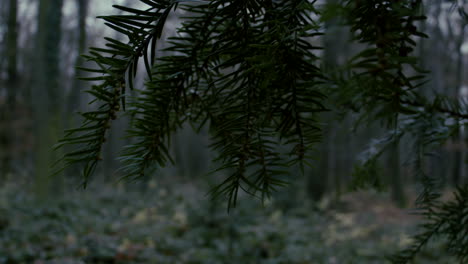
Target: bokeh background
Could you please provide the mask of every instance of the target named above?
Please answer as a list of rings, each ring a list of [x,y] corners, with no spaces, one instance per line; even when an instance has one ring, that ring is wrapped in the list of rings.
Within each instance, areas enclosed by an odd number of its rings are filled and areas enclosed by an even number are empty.
[[[355,127],[357,115],[324,113],[324,139],[316,148],[312,165],[302,175],[298,168],[291,168],[290,186],[280,190],[264,204],[254,197],[242,196],[236,209],[227,214],[223,200],[213,201],[205,194],[222,179],[223,175],[207,174],[215,167],[210,161],[217,155],[209,149],[210,139],[206,129],[196,135],[188,124],[174,136],[171,152],[176,163],[136,181],[123,180],[117,157],[123,146],[132,141],[124,135],[130,121],[123,113],[111,131],[103,151],[103,161],[87,189],[81,189],[80,167],[73,167],[53,177],[50,166],[63,152],[51,150],[63,134],[64,129],[78,126],[80,121],[76,112],[88,109],[90,96],[82,91],[93,84],[77,80],[78,76],[85,77],[86,73],[78,71],[76,67],[86,67],[88,62],[80,54],[86,53],[89,46],[103,45],[103,37],[124,38],[105,26],[104,21],[95,17],[121,12],[112,8],[113,3],[137,8],[145,5],[136,0],[0,0],[0,263],[385,263],[384,257],[409,244],[419,218],[410,213],[419,188],[412,164],[411,138],[403,138],[401,144],[390,149],[375,163],[379,189],[352,189],[354,175],[366,153],[378,148],[387,128],[378,122]],[[428,19],[419,25],[430,38],[419,40],[416,52],[422,67],[430,71],[429,80],[421,89],[421,93],[437,92],[462,101],[468,101],[468,42],[466,24],[450,1],[428,0],[423,6]],[[462,128],[452,139],[425,158],[425,168],[439,183],[441,189],[448,194],[455,186],[468,182],[466,132]],[[332,20],[324,24],[325,35],[318,44],[326,47],[321,54],[325,68],[344,64],[360,46],[352,42],[349,29]],[[435,242],[419,258],[420,263],[454,263]],[[174,35],[181,14],[176,12],[170,15],[163,38]],[[136,80],[136,87],[144,88],[145,77],[143,71]],[[468,9],[468,1],[459,1]]]

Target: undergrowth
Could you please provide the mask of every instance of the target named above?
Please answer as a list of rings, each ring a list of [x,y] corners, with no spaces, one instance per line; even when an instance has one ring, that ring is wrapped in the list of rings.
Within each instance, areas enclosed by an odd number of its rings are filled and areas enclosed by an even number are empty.
[[[387,263],[385,256],[393,253],[409,244],[417,219],[409,216],[407,212],[397,210],[379,194],[364,193],[345,196],[340,203],[323,201],[319,206],[312,206],[309,202],[299,201],[294,208],[282,206],[280,199],[273,198],[262,205],[241,197],[237,208],[228,213],[218,204],[208,199],[203,191],[190,185],[157,186],[153,183],[144,191],[135,187],[101,187],[97,190],[90,189],[69,192],[60,199],[40,204],[23,188],[13,185],[3,187],[0,192],[0,264],[32,263],[37,264],[55,263],[59,264],[96,263],[286,263]],[[416,263],[455,263],[438,244],[431,244],[419,257]]]

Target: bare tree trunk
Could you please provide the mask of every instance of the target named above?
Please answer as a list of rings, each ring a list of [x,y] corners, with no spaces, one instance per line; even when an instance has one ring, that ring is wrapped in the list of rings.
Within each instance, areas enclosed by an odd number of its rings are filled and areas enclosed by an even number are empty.
[[[85,52],[87,43],[87,37],[86,20],[88,12],[88,6],[89,0],[77,0],[78,12],[78,55],[75,62],[75,69],[76,73],[72,88],[68,97],[67,112],[70,113],[79,109],[81,100],[80,94],[81,95],[80,91],[83,87],[82,82],[77,78],[81,76],[77,67],[83,67],[84,61],[81,55]]]
[[[39,8],[37,38],[37,69],[35,78],[36,84],[32,91],[32,95],[34,111],[35,129],[37,131],[35,145],[35,192],[39,200],[44,200],[50,197],[52,193],[57,194],[61,192],[60,187],[56,185],[63,179],[57,177],[51,178],[52,173],[51,166],[52,162],[57,159],[59,154],[51,150],[53,145],[56,143],[62,130],[62,115],[61,115],[63,96],[63,91],[60,90],[59,81],[60,72],[59,68],[60,52],[59,46],[61,38],[61,25],[63,0],[41,0],[39,4]],[[54,186],[55,190],[51,191]]]
[[[8,11],[6,48],[7,66],[7,74],[6,91],[7,95],[5,104],[0,104],[0,146],[1,150],[0,173],[0,183],[5,181],[7,177],[12,171],[12,158],[14,150],[14,128],[10,127],[13,120],[12,115],[15,113],[17,81],[17,41],[18,37],[17,30],[17,0],[9,0]]]
[[[78,122],[77,117],[74,113],[81,108],[81,90],[83,87],[83,81],[78,79],[81,77],[85,77],[83,72],[78,69],[80,67],[84,67],[85,61],[81,55],[85,53],[87,46],[87,35],[86,20],[88,13],[89,0],[76,0],[76,4],[78,8],[78,25],[77,29],[78,33],[78,41],[77,56],[75,62],[75,74],[70,92],[67,95],[65,108],[66,112],[64,116],[64,124],[66,128],[72,127],[76,126]],[[76,172],[80,171],[77,166],[72,166],[65,171],[65,175],[76,176]],[[66,152],[70,152],[75,150],[67,146]]]
[[[395,140],[394,144],[393,142],[389,154],[389,159],[388,163],[389,167],[388,170],[390,174],[389,176],[391,181],[391,196],[393,201],[397,206],[401,207],[405,207],[407,201],[406,196],[404,190],[404,185],[400,168],[400,159],[399,140]]]
[[[461,51],[461,47],[464,43],[465,31],[465,24],[462,24],[460,29],[461,31],[456,41],[456,56],[457,54],[456,70],[455,83],[453,88],[455,96],[459,98],[460,89],[463,84],[463,61],[464,57]],[[453,183],[457,186],[461,183],[462,167],[463,161],[464,163],[463,157],[462,148],[455,148],[454,159],[454,165],[452,173],[453,179]],[[459,143],[464,142],[463,134],[458,131],[454,136],[454,140]]]

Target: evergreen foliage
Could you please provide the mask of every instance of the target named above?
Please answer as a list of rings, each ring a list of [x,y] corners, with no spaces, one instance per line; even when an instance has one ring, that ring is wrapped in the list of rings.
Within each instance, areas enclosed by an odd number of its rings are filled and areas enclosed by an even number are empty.
[[[212,147],[218,154],[219,171],[226,173],[226,179],[212,191],[214,196],[227,196],[228,207],[235,206],[239,189],[265,198],[277,187],[285,184],[284,177],[289,166],[307,161],[313,147],[321,138],[319,114],[330,108],[357,112],[363,122],[381,120],[389,125],[388,133],[366,157],[357,174],[374,185],[378,183],[365,168],[375,169],[374,160],[389,146],[406,134],[414,135],[415,160],[424,189],[419,200],[422,213],[427,223],[422,226],[423,233],[415,237],[414,246],[393,258],[395,263],[407,263],[431,237],[445,234],[448,249],[463,262],[468,258],[468,186],[459,186],[452,201],[440,202],[436,194],[434,180],[424,173],[423,159],[433,146],[443,143],[463,125],[468,116],[465,103],[435,94],[424,97],[421,91],[428,74],[418,66],[419,60],[411,54],[417,44],[417,37],[428,37],[417,29],[418,21],[426,19],[420,10],[421,0],[393,1],[376,0],[362,1],[343,0],[336,5],[322,5],[316,1],[304,0],[184,0],[139,0],[148,6],[144,9],[114,6],[127,14],[102,17],[109,27],[128,37],[127,43],[107,37],[106,48],[92,48],[85,58],[95,63],[95,68],[81,69],[96,74],[84,79],[95,82],[87,92],[93,96],[95,109],[82,113],[83,121],[81,127],[69,130],[57,146],[72,145],[76,150],[63,155],[64,166],[82,162],[85,186],[97,166],[106,134],[122,109],[134,118],[128,135],[135,141],[124,149],[121,159],[127,177],[139,178],[153,168],[163,166],[172,159],[168,150],[171,136],[186,121],[198,128],[208,124],[214,142]],[[365,47],[343,67],[330,71],[322,69],[319,42],[323,32],[322,21],[336,17],[353,32],[354,40]],[[161,38],[167,19],[177,15],[182,19],[176,35],[166,40]],[[144,63],[148,79],[145,87],[133,87],[140,58]],[[278,144],[288,147],[290,152],[282,154],[277,151]],[[135,91],[136,96],[130,99],[127,93],[126,86]],[[163,51],[158,49],[159,41],[168,45]]]

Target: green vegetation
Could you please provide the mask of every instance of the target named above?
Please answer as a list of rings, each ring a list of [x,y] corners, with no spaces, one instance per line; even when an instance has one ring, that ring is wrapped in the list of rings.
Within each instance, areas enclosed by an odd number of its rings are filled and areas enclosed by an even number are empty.
[[[413,232],[418,219],[393,206],[384,194],[362,193],[344,196],[340,204],[324,202],[314,209],[311,204],[297,202],[295,207],[286,208],[274,198],[263,207],[258,203],[248,202],[249,197],[241,197],[238,207],[228,215],[221,204],[214,204],[204,196],[203,187],[194,187],[193,183],[168,186],[156,185],[152,182],[146,192],[127,186],[110,186],[72,192],[65,199],[46,205],[37,205],[32,196],[28,195],[17,186],[8,186],[1,189],[0,205],[0,264],[28,263],[59,264],[86,263],[90,264],[107,263],[201,263],[253,263],[316,264],[327,263],[388,263],[385,257],[406,246],[411,242],[409,234]],[[445,254],[441,244],[432,244],[419,255],[416,263],[454,263],[454,259]],[[365,204],[361,201],[373,201]]]

